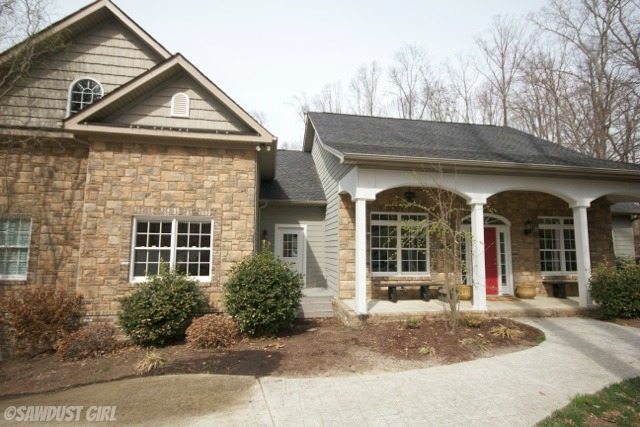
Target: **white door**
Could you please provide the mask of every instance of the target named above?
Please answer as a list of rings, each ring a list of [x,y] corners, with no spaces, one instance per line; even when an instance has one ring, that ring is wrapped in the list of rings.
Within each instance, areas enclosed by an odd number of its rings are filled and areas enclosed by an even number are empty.
[[[275,248],[277,256],[291,265],[293,269],[302,275],[306,282],[305,259],[305,247],[306,247],[304,226],[296,225],[276,225],[276,241]]]

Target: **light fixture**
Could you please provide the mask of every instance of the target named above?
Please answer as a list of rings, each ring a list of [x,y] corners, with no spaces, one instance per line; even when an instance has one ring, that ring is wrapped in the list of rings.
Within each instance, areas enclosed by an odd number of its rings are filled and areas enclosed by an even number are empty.
[[[533,231],[533,225],[531,221],[529,220],[527,220],[524,225],[524,231],[523,229],[524,235],[528,235],[532,233]]]
[[[404,193],[404,197],[408,202],[412,202],[416,199],[415,198],[416,195],[414,191],[407,191]]]
[[[268,236],[267,230],[263,230],[262,235],[262,240],[267,240]]]

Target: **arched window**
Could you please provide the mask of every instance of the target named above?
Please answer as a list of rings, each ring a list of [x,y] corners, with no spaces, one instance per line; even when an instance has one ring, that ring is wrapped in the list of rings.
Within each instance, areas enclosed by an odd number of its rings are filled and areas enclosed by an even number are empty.
[[[175,94],[172,98],[171,103],[171,116],[180,117],[189,117],[189,108],[190,100],[188,96],[184,93],[180,92]]]
[[[103,94],[103,89],[99,82],[90,78],[82,78],[73,82],[70,89],[68,111],[70,115],[78,112],[86,107],[102,98]]]

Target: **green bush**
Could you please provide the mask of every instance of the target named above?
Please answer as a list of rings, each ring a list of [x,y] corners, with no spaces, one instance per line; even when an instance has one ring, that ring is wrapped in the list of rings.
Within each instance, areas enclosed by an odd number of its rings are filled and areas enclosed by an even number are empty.
[[[640,266],[635,264],[627,263],[614,270],[602,266],[595,269],[590,285],[591,289],[591,294],[595,302],[599,304],[599,308],[601,313],[604,318],[627,318],[640,317]]]
[[[274,335],[283,330],[290,327],[295,319],[302,293],[303,279],[301,275],[293,270],[284,262],[279,259],[265,246],[261,252],[244,260],[233,268],[232,276],[225,286],[225,306],[228,313],[232,316],[241,332],[251,335]]]
[[[169,271],[167,264],[161,264],[159,275],[153,276],[130,295],[120,299],[121,305],[121,310],[118,316],[120,325],[129,338],[136,344],[148,346],[158,346],[183,337],[186,329],[190,324],[194,316],[201,314],[206,304],[206,298],[196,282],[182,274]]]

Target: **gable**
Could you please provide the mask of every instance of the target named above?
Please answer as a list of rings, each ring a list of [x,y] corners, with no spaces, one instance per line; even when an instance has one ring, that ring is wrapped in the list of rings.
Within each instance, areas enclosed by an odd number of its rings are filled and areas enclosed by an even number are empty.
[[[24,48],[40,50],[39,46],[53,46],[41,49],[52,52],[39,58],[31,66],[27,75],[11,87],[3,89],[0,105],[3,113],[0,117],[0,126],[23,127],[54,129],[61,128],[67,113],[69,90],[73,82],[82,78],[92,78],[101,84],[104,96],[170,56],[169,52],[109,0],[98,0],[74,13],[52,24],[30,38],[0,54],[0,68],[6,71]]]
[[[100,122],[118,125],[148,127],[153,128],[158,127],[181,129],[249,133],[251,129],[216,98],[209,94],[192,78],[182,73],[141,98],[122,108],[114,114],[105,118]],[[188,118],[172,116],[171,104],[173,96],[178,93],[185,93],[189,99],[189,114]]]

